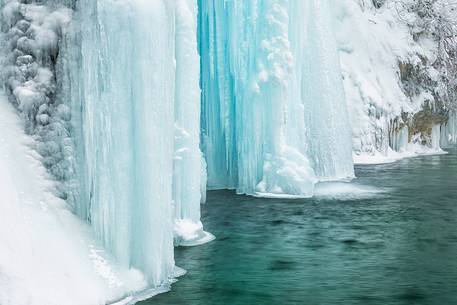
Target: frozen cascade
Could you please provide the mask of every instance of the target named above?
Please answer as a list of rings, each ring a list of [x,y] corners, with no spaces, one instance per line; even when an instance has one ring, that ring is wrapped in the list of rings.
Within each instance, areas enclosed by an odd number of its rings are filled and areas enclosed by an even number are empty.
[[[82,0],[79,5],[81,27],[80,34],[67,39],[64,54],[69,58],[63,65],[66,92],[70,92],[70,96],[79,169],[80,195],[76,209],[80,215],[91,223],[97,236],[104,244],[123,264],[140,269],[145,273],[152,288],[167,285],[176,272],[173,255],[173,239],[177,244],[192,245],[210,241],[214,236],[203,231],[200,219],[200,205],[205,177],[204,163],[199,147],[200,96],[199,83],[199,60],[196,38],[196,2],[191,0],[170,1],[154,0],[121,1],[103,0],[96,1]],[[81,43],[80,53],[73,51],[77,42]]]
[[[208,184],[210,188],[236,188],[239,193],[263,196],[312,196],[315,183],[321,180],[352,179],[353,173],[351,138],[335,39],[333,35],[330,7],[328,1],[258,1],[254,3],[239,0],[225,1],[200,1],[200,48],[202,63],[202,145],[208,165]]]
[[[172,183],[174,124],[174,64],[174,10],[166,1],[101,1],[82,0],[80,4],[81,18],[81,71],[82,89],[81,106],[76,108],[76,118],[81,112],[82,132],[76,145],[85,148],[81,164],[85,165],[83,177],[86,189],[81,192],[85,196],[80,200],[81,208],[89,219],[96,234],[106,247],[124,264],[138,268],[147,275],[149,283],[154,286],[162,285],[173,275],[172,194]]]

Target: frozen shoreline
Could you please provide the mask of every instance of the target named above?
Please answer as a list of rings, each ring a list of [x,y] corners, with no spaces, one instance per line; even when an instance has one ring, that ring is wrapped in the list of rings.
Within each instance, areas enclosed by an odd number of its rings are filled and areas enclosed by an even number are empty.
[[[420,145],[414,144],[409,144],[408,149],[401,152],[396,152],[390,149],[389,150],[387,155],[383,155],[377,152],[373,155],[365,154],[358,155],[354,154],[353,157],[355,165],[378,165],[383,164],[394,163],[407,158],[411,158],[424,156],[441,155],[449,153],[441,149],[435,149]]]

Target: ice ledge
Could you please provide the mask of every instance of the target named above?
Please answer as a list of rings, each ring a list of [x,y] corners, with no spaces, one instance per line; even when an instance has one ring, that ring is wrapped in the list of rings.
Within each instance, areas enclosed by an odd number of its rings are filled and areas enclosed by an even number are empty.
[[[203,226],[201,222],[193,222],[192,220],[184,219],[180,219],[175,221],[174,228],[174,234],[175,246],[196,246],[204,244],[213,241],[216,237],[210,233],[203,230]]]
[[[353,156],[355,165],[375,165],[393,163],[401,160],[406,158],[410,158],[423,156],[442,155],[449,154],[440,148],[431,148],[423,145],[415,144],[409,144],[407,148],[401,152],[397,152],[389,149],[386,155],[377,152],[374,154],[359,154],[361,155],[354,154]]]

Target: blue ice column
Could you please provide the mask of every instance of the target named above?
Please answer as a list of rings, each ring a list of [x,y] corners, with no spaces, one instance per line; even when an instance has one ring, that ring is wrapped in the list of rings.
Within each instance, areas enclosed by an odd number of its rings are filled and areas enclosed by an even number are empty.
[[[202,61],[202,133],[203,149],[208,162],[209,187],[230,187],[234,185],[239,193],[261,196],[312,196],[315,183],[322,180],[345,179],[353,177],[351,138],[335,40],[332,35],[332,22],[327,1],[289,1],[271,0],[249,1],[234,0],[220,1],[213,0],[200,2],[200,49]]]
[[[226,1],[198,0],[199,45],[201,60],[202,113],[201,122],[201,146],[204,153],[207,165],[208,183],[208,189],[236,188],[238,175],[237,163],[238,159],[236,143],[236,127],[234,123],[236,106],[234,92],[234,80],[230,68],[229,35],[229,23],[230,19],[229,12],[226,8]]]
[[[303,120],[303,111],[294,113],[299,100],[294,100],[291,106],[289,82],[293,59],[288,36],[289,24],[287,1],[234,1],[200,1],[200,50],[202,58],[202,143],[208,165],[208,178],[210,188],[236,188],[237,192],[261,196],[279,196],[286,195],[311,196],[315,181],[313,171],[309,166],[304,151],[304,145],[295,142],[303,130],[303,122],[298,126],[290,126],[289,116]]]

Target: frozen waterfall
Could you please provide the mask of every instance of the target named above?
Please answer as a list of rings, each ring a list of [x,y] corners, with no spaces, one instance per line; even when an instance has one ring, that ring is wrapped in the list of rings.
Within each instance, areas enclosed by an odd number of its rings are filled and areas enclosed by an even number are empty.
[[[164,1],[135,1],[83,0],[80,4],[82,20],[81,37],[82,104],[75,116],[81,115],[83,129],[77,145],[85,148],[81,164],[85,164],[83,178],[86,189],[82,191],[81,210],[87,212],[96,234],[121,262],[144,271],[152,285],[159,286],[173,276],[172,183],[174,140],[174,84],[175,80],[174,57],[174,9]]]
[[[200,44],[202,75],[202,145],[208,165],[208,185],[210,189],[227,188],[236,188],[237,192],[261,196],[312,196],[315,182],[326,180],[351,179],[354,175],[353,169],[351,136],[339,65],[336,43],[333,34],[329,1],[263,1],[253,2],[237,0],[228,1],[200,0]]]
[[[156,287],[167,283],[174,275],[173,244],[193,245],[209,241],[213,238],[211,234],[204,232],[200,219],[200,203],[204,198],[206,179],[205,164],[199,148],[200,112],[199,61],[196,32],[197,26],[197,2],[190,0],[181,0],[173,2],[160,0],[144,1],[81,0],[80,5],[81,32],[70,40],[65,51],[72,66],[68,70],[67,91],[72,92],[70,96],[79,168],[80,194],[76,206],[77,212],[91,223],[97,236],[112,253],[124,264],[141,270],[147,275],[149,283]],[[80,53],[72,51],[80,41],[81,45]],[[75,84],[80,84],[79,88],[74,88]]]

